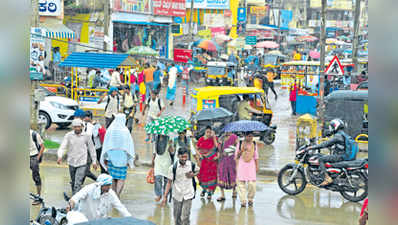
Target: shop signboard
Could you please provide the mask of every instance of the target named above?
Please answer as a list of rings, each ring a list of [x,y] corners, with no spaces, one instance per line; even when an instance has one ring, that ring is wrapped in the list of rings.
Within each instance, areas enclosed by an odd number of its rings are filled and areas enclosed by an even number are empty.
[[[197,9],[230,9],[230,0],[194,0],[194,8]],[[186,0],[186,8],[191,8],[191,0]]]
[[[228,18],[225,18],[223,14],[205,13],[204,16],[204,24],[205,24],[210,27],[220,27],[218,26],[222,25],[228,24]]]
[[[225,32],[225,27],[210,27],[212,37],[214,37],[218,35],[223,34],[224,36]]]
[[[266,15],[268,10],[268,6],[251,6],[250,9],[250,14],[252,14],[264,16]]]
[[[238,8],[238,21],[244,21],[242,22],[246,21],[246,8]]]
[[[255,36],[247,36],[245,40],[246,40],[246,44],[249,45],[256,45],[257,43],[257,37]]]
[[[45,30],[42,28],[35,27],[37,28],[31,28],[30,43],[30,79],[33,80],[43,80],[44,63],[45,51],[45,40],[44,38],[45,34]]]
[[[174,49],[174,62],[180,62],[187,63],[191,58],[192,60],[192,50],[186,49]]]
[[[186,11],[185,4],[185,0],[153,0],[153,13],[156,15],[175,16],[178,17],[185,17]]]
[[[39,0],[38,3],[39,4],[38,7],[39,15],[42,16],[60,16],[61,14],[63,4],[61,4],[61,0]]]
[[[151,3],[150,0],[113,0],[113,8],[112,6],[113,11],[122,12],[132,13],[133,12],[151,12],[151,8],[150,7]]]
[[[182,22],[182,18],[180,17],[175,17],[174,19],[174,23],[179,24],[183,23]]]

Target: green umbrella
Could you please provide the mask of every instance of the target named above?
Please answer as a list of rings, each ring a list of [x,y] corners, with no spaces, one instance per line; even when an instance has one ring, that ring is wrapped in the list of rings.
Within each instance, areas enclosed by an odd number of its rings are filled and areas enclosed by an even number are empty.
[[[127,54],[134,55],[143,55],[158,56],[159,54],[158,52],[151,48],[146,46],[138,46],[131,48],[127,53]]]
[[[177,133],[185,130],[192,126],[185,119],[179,116],[166,116],[168,117],[160,118],[146,125],[145,128],[146,132],[150,134],[153,134],[168,135],[172,133]]]

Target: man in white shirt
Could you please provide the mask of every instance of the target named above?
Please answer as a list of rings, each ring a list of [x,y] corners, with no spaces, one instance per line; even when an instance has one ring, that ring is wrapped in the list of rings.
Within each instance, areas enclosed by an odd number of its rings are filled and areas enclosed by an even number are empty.
[[[69,200],[69,204],[67,208],[67,212],[74,208],[78,203],[78,210],[86,216],[89,221],[103,218],[107,218],[112,211],[112,208],[114,208],[124,217],[131,217],[130,212],[126,208],[120,201],[115,192],[111,189],[112,181],[112,177],[106,174],[102,174],[98,176],[97,182],[86,186],[78,192]]]
[[[100,97],[99,101],[96,103],[98,104],[102,103],[104,101],[107,103],[105,107],[105,126],[107,129],[112,122],[116,114],[117,114],[122,111],[121,110],[121,103],[122,99],[119,95],[118,93],[118,89],[115,87],[111,87],[108,93],[106,93]]]
[[[111,76],[110,87],[117,87],[117,88],[123,85],[120,78],[120,68],[116,68],[116,70],[114,70]]]
[[[74,194],[80,190],[83,184],[86,173],[87,158],[91,157],[94,170],[97,168],[96,158],[96,154],[92,140],[88,135],[82,133],[83,127],[83,121],[79,119],[74,119],[72,123],[73,131],[68,132],[65,136],[58,151],[58,158],[57,163],[61,165],[63,155],[67,152],[67,159],[71,180],[72,193]]]
[[[32,172],[32,177],[35,184],[37,190],[37,194],[40,195],[41,193],[41,179],[39,171],[39,167],[40,159],[41,158],[45,148],[44,147],[43,141],[38,133],[30,129],[30,144],[29,148],[30,152],[30,168]],[[41,203],[39,201],[35,201],[31,204],[36,205]]]
[[[92,118],[93,116],[91,111],[86,111],[83,120],[84,125],[83,128],[83,134],[85,134],[89,136],[92,140],[94,145],[95,145],[94,142],[93,134],[94,126],[92,122]],[[90,171],[90,167],[92,163],[92,161],[90,157],[87,158],[87,163],[86,176],[94,181],[98,180],[97,179],[97,177]],[[84,184],[84,181],[83,182]]]
[[[144,108],[142,114],[142,116],[145,116],[146,109],[148,109],[147,124],[159,118],[165,109],[165,106],[163,102],[158,95],[159,94],[155,91],[152,91],[151,94],[151,98],[147,98],[149,99],[147,100]],[[147,137],[148,138],[144,141],[148,142],[150,140],[149,133]]]
[[[168,181],[164,195],[163,194],[162,207],[166,204],[168,194],[172,185],[173,195],[173,211],[174,215],[175,225],[190,225],[190,213],[192,204],[192,200],[195,196],[195,190],[196,182],[194,182],[194,177],[198,175],[200,169],[194,164],[188,160],[188,150],[184,148],[180,148],[178,151],[178,155],[179,161],[171,166],[168,173]]]

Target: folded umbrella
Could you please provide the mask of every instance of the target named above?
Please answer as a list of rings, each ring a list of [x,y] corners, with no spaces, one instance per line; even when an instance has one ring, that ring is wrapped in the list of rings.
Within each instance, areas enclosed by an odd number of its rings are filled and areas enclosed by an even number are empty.
[[[236,121],[228,124],[224,127],[223,131],[226,132],[249,132],[260,131],[264,131],[268,129],[268,126],[263,123],[258,121],[244,120],[239,120],[241,121]]]

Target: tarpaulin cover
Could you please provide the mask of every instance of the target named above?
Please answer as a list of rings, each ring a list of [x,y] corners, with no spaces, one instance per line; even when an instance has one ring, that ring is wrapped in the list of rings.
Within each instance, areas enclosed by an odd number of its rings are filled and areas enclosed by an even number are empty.
[[[128,56],[128,54],[114,54],[100,53],[78,52],[74,52],[68,56],[64,61],[59,64],[59,66],[64,67],[79,67],[96,68],[100,68],[113,69],[118,67]]]
[[[325,117],[326,121],[329,121],[335,118],[339,118],[347,123],[347,127],[345,130],[348,134],[354,138],[361,133],[362,133],[364,116],[365,112],[364,111],[365,107],[368,103],[368,91],[355,91],[343,90],[339,90],[331,93],[325,97],[325,102],[326,106]]]

